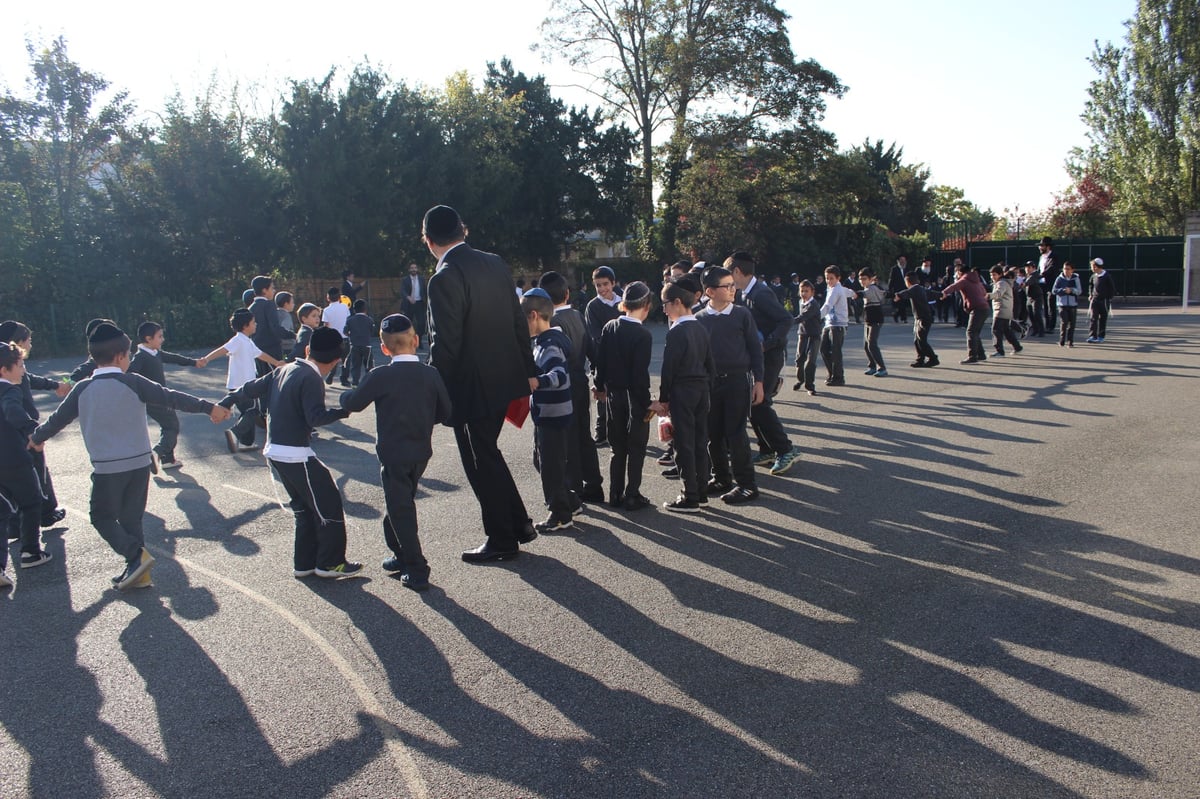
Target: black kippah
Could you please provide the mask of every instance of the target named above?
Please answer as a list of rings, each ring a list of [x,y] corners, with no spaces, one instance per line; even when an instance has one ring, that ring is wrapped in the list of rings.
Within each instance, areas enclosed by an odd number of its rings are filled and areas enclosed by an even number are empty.
[[[454,236],[461,225],[460,217],[454,209],[444,205],[440,205],[432,207],[426,212],[423,222],[423,228],[427,236],[437,239],[444,239]]]
[[[327,363],[341,357],[343,336],[332,328],[322,327],[314,330],[309,342],[309,354],[312,359],[323,363]]]
[[[628,302],[633,303],[640,302],[650,295],[650,289],[643,281],[635,281],[626,286],[622,299]]]
[[[89,344],[97,344],[120,338],[125,335],[116,325],[105,322],[96,326],[89,338]]]
[[[403,333],[411,330],[413,326],[411,321],[405,314],[392,314],[387,316],[381,321],[381,333],[394,334]]]

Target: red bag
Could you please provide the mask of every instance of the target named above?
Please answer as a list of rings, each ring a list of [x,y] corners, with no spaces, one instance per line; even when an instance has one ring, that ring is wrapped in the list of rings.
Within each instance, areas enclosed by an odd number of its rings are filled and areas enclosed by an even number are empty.
[[[523,427],[523,425],[530,413],[530,397],[528,395],[511,400],[505,415],[505,419],[519,429]]]

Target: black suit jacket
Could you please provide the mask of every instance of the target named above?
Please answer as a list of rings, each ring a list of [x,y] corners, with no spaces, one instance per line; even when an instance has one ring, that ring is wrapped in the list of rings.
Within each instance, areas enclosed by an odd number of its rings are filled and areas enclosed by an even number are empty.
[[[499,256],[474,250],[464,242],[446,253],[442,268],[429,279],[430,363],[439,371],[448,390],[453,408],[450,423],[458,425],[473,420],[484,420],[503,413],[511,400],[531,394],[528,379],[537,376],[527,324],[513,290],[510,269]]]
[[[400,293],[401,297],[401,306],[406,314],[413,304],[412,293],[412,274],[404,274],[402,278]],[[422,275],[418,274],[417,278],[420,288],[421,302],[425,302],[428,298],[428,286],[426,280]]]

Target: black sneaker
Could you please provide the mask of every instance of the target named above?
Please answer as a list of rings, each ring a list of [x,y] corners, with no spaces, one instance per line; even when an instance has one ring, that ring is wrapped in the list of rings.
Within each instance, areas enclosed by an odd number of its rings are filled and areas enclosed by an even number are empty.
[[[663,466],[670,466],[674,465],[674,457],[669,453],[665,453],[664,455],[660,456],[657,460],[658,465]]]
[[[340,564],[326,568],[318,566],[315,570],[315,574],[320,577],[332,579],[340,579],[350,577],[362,576],[363,567],[361,563],[357,563],[346,561]]]
[[[585,485],[583,489],[578,496],[584,502],[591,502],[602,503],[606,499],[602,487]]]
[[[410,573],[403,573],[400,578],[401,584],[405,587],[418,592],[424,591],[429,589],[430,585],[428,574],[422,575]]]
[[[547,534],[569,529],[574,527],[573,519],[569,518],[565,519],[557,519],[552,513],[544,522],[535,524],[534,527],[539,534]]]
[[[927,368],[927,363],[923,360],[918,360],[910,363],[910,367],[915,368]]]
[[[36,552],[22,552],[20,559],[20,567],[23,569],[36,567],[49,562],[52,558],[49,553],[42,551]]]
[[[940,359],[934,358],[926,362],[926,366],[930,368],[940,365]]]
[[[40,526],[44,528],[52,527],[64,520],[67,513],[65,509],[57,508],[43,516],[40,522]],[[19,531],[17,536],[19,538]]]
[[[739,486],[721,496],[721,500],[727,504],[741,504],[749,502],[759,497],[759,491],[755,488],[747,488]]]
[[[678,466],[672,466],[671,468],[663,470],[662,473],[663,476],[672,479],[679,479],[680,475],[680,471]]]
[[[721,481],[714,478],[707,483],[706,490],[708,495],[722,495],[729,492],[733,487],[732,483],[725,481]]]
[[[382,562],[381,567],[385,572],[393,573],[398,572],[403,572],[405,568],[404,564],[401,558],[393,556],[386,559]]]
[[[521,530],[516,536],[518,543],[522,545],[530,543],[538,537],[538,532],[534,524],[530,521],[526,521]]]
[[[697,501],[685,498],[681,495],[675,499],[664,503],[663,506],[666,510],[681,513],[697,513],[701,510],[700,505]]]
[[[646,497],[638,493],[637,495],[627,496],[620,505],[625,511],[632,512],[644,509],[651,506],[652,502]]]
[[[139,583],[142,577],[149,572],[156,561],[146,549],[142,548],[137,557],[127,563],[127,567],[120,577],[114,583],[117,589],[123,591],[134,586]]]

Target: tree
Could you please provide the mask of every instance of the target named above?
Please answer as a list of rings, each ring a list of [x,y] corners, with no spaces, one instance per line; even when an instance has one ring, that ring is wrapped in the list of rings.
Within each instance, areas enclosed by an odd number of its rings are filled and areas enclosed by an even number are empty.
[[[1125,235],[1181,232],[1186,212],[1200,207],[1200,6],[1193,0],[1139,0],[1137,12],[1127,24],[1126,45],[1098,44],[1090,61],[1100,76],[1089,86],[1089,97],[1082,118],[1089,127],[1089,147],[1074,150],[1067,166],[1077,182],[1090,174],[1113,191],[1113,208]]]
[[[641,146],[641,174],[639,214],[644,229],[653,220],[653,185],[661,177],[665,229],[660,250],[674,248],[674,195],[686,168],[689,148],[698,135],[736,145],[763,140],[784,129],[792,131],[786,142],[795,147],[829,147],[833,139],[818,126],[827,94],[838,96],[845,90],[834,75],[812,60],[796,62],[786,30],[788,15],[766,0],[554,0],[554,14],[543,23],[543,32],[555,53],[563,53],[571,65],[597,81],[596,93],[616,115],[632,118]],[[661,165],[655,161],[655,133],[669,123],[672,133]]]
[[[1070,190],[1056,196],[1055,201],[1050,210],[1048,223],[1053,236],[1060,238],[1097,238],[1114,233],[1110,212],[1113,204],[1113,193],[1090,174],[1080,179]]]

